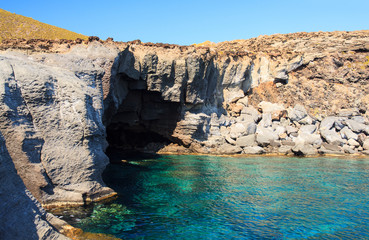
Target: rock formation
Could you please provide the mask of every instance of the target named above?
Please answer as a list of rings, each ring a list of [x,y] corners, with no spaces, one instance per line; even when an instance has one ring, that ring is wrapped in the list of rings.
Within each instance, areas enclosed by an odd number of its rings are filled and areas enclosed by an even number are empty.
[[[52,236],[58,237],[45,213],[34,198],[44,206],[84,204],[114,195],[114,191],[106,187],[100,176],[109,160],[105,153],[108,145],[128,151],[133,150],[164,153],[249,154],[275,153],[300,155],[369,153],[368,95],[369,65],[369,31],[354,32],[310,33],[264,36],[248,40],[241,40],[201,46],[184,46],[144,43],[137,41],[122,43],[92,41],[6,41],[0,47],[0,122],[2,158],[0,171],[10,171],[1,177],[19,182],[13,188],[21,200],[27,202],[22,209],[35,209],[28,222],[33,221],[34,239]],[[18,229],[14,226],[4,224],[9,230],[1,229],[1,234],[15,234]],[[1,200],[13,205],[17,198],[3,194]],[[9,216],[2,212],[1,219]]]

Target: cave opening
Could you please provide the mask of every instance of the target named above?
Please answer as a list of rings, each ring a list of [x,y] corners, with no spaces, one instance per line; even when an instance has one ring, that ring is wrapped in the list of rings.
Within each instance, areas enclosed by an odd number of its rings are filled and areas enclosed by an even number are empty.
[[[172,136],[174,130],[180,118],[181,106],[179,102],[172,102],[164,100],[160,92],[146,90],[146,86],[139,82],[126,78],[120,79],[120,84],[124,84],[126,91],[126,95],[123,101],[115,111],[106,127],[107,139],[109,146],[106,153],[110,158],[111,162],[114,162],[114,157],[110,156],[115,152],[123,152],[128,155],[142,153],[155,153],[169,144],[174,143],[180,144],[180,141]]]

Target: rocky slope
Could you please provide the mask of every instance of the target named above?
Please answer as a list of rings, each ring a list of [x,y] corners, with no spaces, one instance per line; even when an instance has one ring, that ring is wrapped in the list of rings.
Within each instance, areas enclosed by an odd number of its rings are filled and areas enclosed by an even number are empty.
[[[311,33],[265,36],[253,39],[200,46],[184,46],[144,43],[137,41],[126,43],[103,42],[93,38],[86,42],[74,41],[17,40],[4,42],[0,47],[0,131],[4,139],[1,143],[2,152],[8,152],[9,156],[1,160],[16,169],[18,176],[13,169],[8,178],[21,178],[26,188],[17,185],[16,189],[27,203],[22,209],[34,208],[35,201],[28,191],[45,207],[69,204],[82,204],[113,196],[113,190],[107,188],[101,179],[101,174],[108,162],[105,152],[108,145],[128,151],[134,150],[165,153],[246,154],[273,153],[303,155],[321,154],[369,153],[368,97],[369,63],[369,31],[355,32]],[[34,239],[46,237],[49,221],[38,206],[33,216],[40,216],[44,223],[34,221],[28,228],[36,234]],[[0,233],[14,234],[18,232],[17,225],[10,224],[6,224]],[[14,202],[14,198],[3,193],[1,200],[10,203]],[[4,219],[9,216],[2,212],[0,218]],[[17,211],[13,218],[20,218]]]

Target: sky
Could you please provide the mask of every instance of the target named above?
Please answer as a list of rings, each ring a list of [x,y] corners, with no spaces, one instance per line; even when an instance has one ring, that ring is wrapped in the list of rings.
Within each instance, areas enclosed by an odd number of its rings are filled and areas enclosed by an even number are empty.
[[[127,0],[102,0],[98,1],[72,0],[47,1],[29,0],[0,0],[0,8],[5,10],[32,18],[36,20],[89,36],[97,36],[104,40],[110,36],[116,41],[130,41],[138,39],[144,42],[157,42],[187,45],[206,41],[219,42],[240,39],[246,39],[259,36],[281,33],[324,31],[342,31],[369,30],[369,0],[283,0],[256,0],[252,1],[246,0],[190,0],[186,1],[172,0]]]

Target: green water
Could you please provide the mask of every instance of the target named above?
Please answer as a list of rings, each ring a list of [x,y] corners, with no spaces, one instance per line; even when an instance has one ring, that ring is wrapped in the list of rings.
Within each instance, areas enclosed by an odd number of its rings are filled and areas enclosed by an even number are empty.
[[[87,231],[108,233],[123,239],[369,239],[369,159],[300,158],[281,158],[271,157],[249,158],[226,158],[203,156],[162,156],[155,158],[131,159],[127,165],[109,165],[104,174],[104,182],[119,193],[119,197],[113,204],[97,205],[88,209],[81,209],[70,216],[72,212],[64,211],[64,217],[74,225]]]

